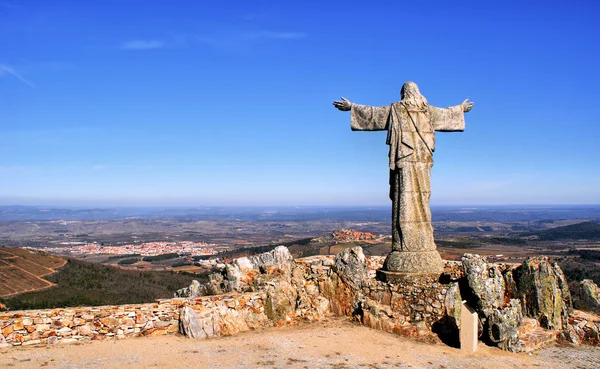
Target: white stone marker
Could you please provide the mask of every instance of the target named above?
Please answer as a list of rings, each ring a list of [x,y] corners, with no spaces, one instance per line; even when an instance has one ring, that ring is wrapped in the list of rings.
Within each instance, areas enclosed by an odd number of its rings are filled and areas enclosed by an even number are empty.
[[[478,316],[476,312],[471,308],[467,304],[464,300],[461,307],[461,315],[460,338],[460,344],[461,350],[468,352],[474,352],[477,350],[478,340]]]

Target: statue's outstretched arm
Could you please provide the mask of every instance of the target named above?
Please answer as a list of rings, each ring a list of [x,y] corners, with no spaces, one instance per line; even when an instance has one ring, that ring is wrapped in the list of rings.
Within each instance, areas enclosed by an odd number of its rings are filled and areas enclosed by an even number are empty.
[[[357,130],[370,131],[383,130],[387,129],[388,118],[390,110],[390,106],[382,107],[377,107],[354,104],[342,96],[341,100],[333,102],[334,107],[342,111],[351,111],[351,130]]]

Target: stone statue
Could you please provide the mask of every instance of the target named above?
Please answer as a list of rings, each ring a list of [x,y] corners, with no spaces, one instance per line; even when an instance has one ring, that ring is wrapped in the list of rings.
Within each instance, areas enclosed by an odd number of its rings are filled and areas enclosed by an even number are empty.
[[[446,108],[439,108],[429,105],[425,97],[421,95],[415,82],[406,82],[401,89],[401,101],[382,107],[367,106],[355,104],[344,98],[332,104],[341,111],[351,111],[351,129],[365,131],[388,130],[386,143],[390,146],[389,156],[390,178],[390,198],[392,202],[392,251],[386,258],[383,269],[390,272],[413,273],[437,273],[443,270],[443,262],[435,246],[429,205],[430,195],[430,175],[433,164],[433,153],[435,149],[435,131],[465,131],[464,112],[469,112],[474,104],[466,99],[459,105]]]

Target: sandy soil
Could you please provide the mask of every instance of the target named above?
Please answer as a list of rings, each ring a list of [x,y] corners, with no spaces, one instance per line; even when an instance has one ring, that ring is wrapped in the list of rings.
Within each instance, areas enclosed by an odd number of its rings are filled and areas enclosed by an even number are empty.
[[[333,369],[356,368],[382,369],[387,368],[531,368],[600,368],[600,348],[561,346],[546,348],[532,355],[507,353],[481,344],[475,354],[466,354],[457,349],[438,344],[419,343],[409,339],[359,326],[340,318],[311,324],[249,332],[232,337],[225,337],[206,340],[192,340],[177,336],[149,337],[115,341],[91,342],[41,347],[27,347],[4,349],[0,350],[0,367],[31,368],[146,368],[150,367],[227,368],[329,368]]]

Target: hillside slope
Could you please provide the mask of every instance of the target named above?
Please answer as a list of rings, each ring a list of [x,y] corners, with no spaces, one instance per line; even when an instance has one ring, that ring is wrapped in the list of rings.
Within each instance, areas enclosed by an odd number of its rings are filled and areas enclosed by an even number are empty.
[[[5,304],[10,310],[27,309],[36,309],[75,306],[93,306],[151,302],[160,298],[171,298],[176,290],[189,285],[195,279],[205,282],[206,275],[179,273],[171,271],[143,271],[129,270],[71,259],[68,259],[63,267],[55,273],[47,277],[51,287],[40,291],[29,292],[6,298],[0,298],[0,302]]]
[[[538,236],[540,240],[548,241],[566,239],[582,239],[595,240],[600,239],[600,224],[593,222],[584,222],[580,223],[570,225],[558,227],[542,231],[525,233],[521,236]]]
[[[0,248],[0,297],[6,297],[28,292],[35,291],[52,287],[54,284],[43,278],[52,274],[59,268],[65,265],[66,260],[40,251],[18,248]]]

